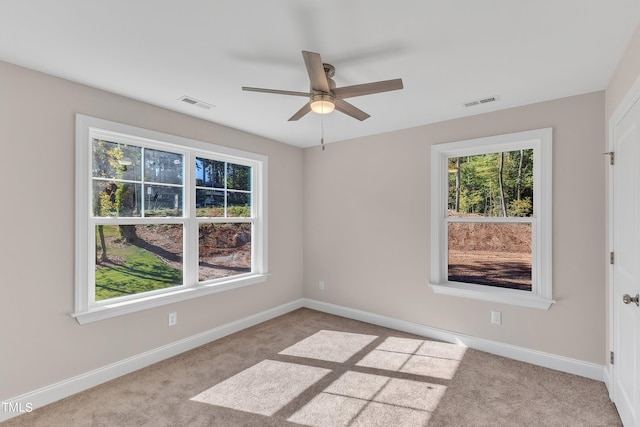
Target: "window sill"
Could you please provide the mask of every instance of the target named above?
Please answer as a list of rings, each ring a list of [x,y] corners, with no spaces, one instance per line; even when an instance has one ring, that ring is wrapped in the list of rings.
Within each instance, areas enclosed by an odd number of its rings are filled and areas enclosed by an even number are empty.
[[[436,294],[446,295],[513,305],[544,310],[548,310],[555,300],[544,298],[537,295],[527,294],[523,294],[524,291],[490,287],[491,286],[471,285],[462,283],[432,284],[430,286]]]
[[[136,312],[148,309],[212,294],[242,287],[261,283],[266,281],[269,274],[256,274],[223,282],[187,288],[181,288],[171,292],[167,292],[117,303],[102,305],[96,305],[84,311],[79,311],[71,315],[81,325]]]

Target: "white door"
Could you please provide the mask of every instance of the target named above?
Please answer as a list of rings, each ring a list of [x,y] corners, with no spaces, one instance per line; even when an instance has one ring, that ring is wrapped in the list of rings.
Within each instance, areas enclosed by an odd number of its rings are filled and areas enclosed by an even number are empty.
[[[614,385],[614,399],[625,427],[640,427],[640,308],[637,296],[640,292],[640,101],[637,100],[613,129],[613,149],[615,156],[613,171],[613,204],[612,221],[614,261],[613,268],[613,291],[612,295],[614,363],[613,367]]]

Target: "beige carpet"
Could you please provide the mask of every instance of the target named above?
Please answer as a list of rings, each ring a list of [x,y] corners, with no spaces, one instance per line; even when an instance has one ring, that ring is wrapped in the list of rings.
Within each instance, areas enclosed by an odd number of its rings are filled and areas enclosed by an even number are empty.
[[[78,394],[3,423],[2,427],[21,426],[315,426],[620,426],[621,422],[603,384],[599,382],[408,334],[306,309],[290,313]]]

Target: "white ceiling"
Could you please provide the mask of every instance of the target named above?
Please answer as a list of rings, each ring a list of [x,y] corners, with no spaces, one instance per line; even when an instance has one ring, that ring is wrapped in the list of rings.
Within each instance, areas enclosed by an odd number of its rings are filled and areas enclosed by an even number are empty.
[[[640,1],[632,0],[330,0],[0,0],[0,60],[9,62],[301,147],[318,145],[323,129],[326,143],[604,89],[640,19]],[[402,77],[404,90],[352,98],[348,101],[372,116],[362,123],[337,111],[323,117],[311,112],[297,122],[287,121],[306,101],[301,97],[241,91],[242,85],[308,92],[309,82],[301,50],[317,52],[336,68],[335,81],[338,87]],[[464,109],[466,101],[498,95],[500,101]],[[183,94],[215,106],[208,110],[179,101]]]

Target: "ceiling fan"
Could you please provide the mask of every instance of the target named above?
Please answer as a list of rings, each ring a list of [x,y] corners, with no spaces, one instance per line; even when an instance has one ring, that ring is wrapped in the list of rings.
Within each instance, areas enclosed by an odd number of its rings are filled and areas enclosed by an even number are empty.
[[[335,69],[331,64],[323,63],[319,53],[301,51],[306,66],[310,81],[310,92],[303,92],[247,87],[242,87],[243,91],[250,91],[308,97],[309,101],[288,120],[293,121],[298,120],[311,111],[321,114],[326,114],[331,112],[335,109],[347,115],[362,121],[371,116],[343,99],[395,90],[403,89],[402,79],[396,79],[349,86],[337,88],[335,83],[332,79],[335,73]]]

